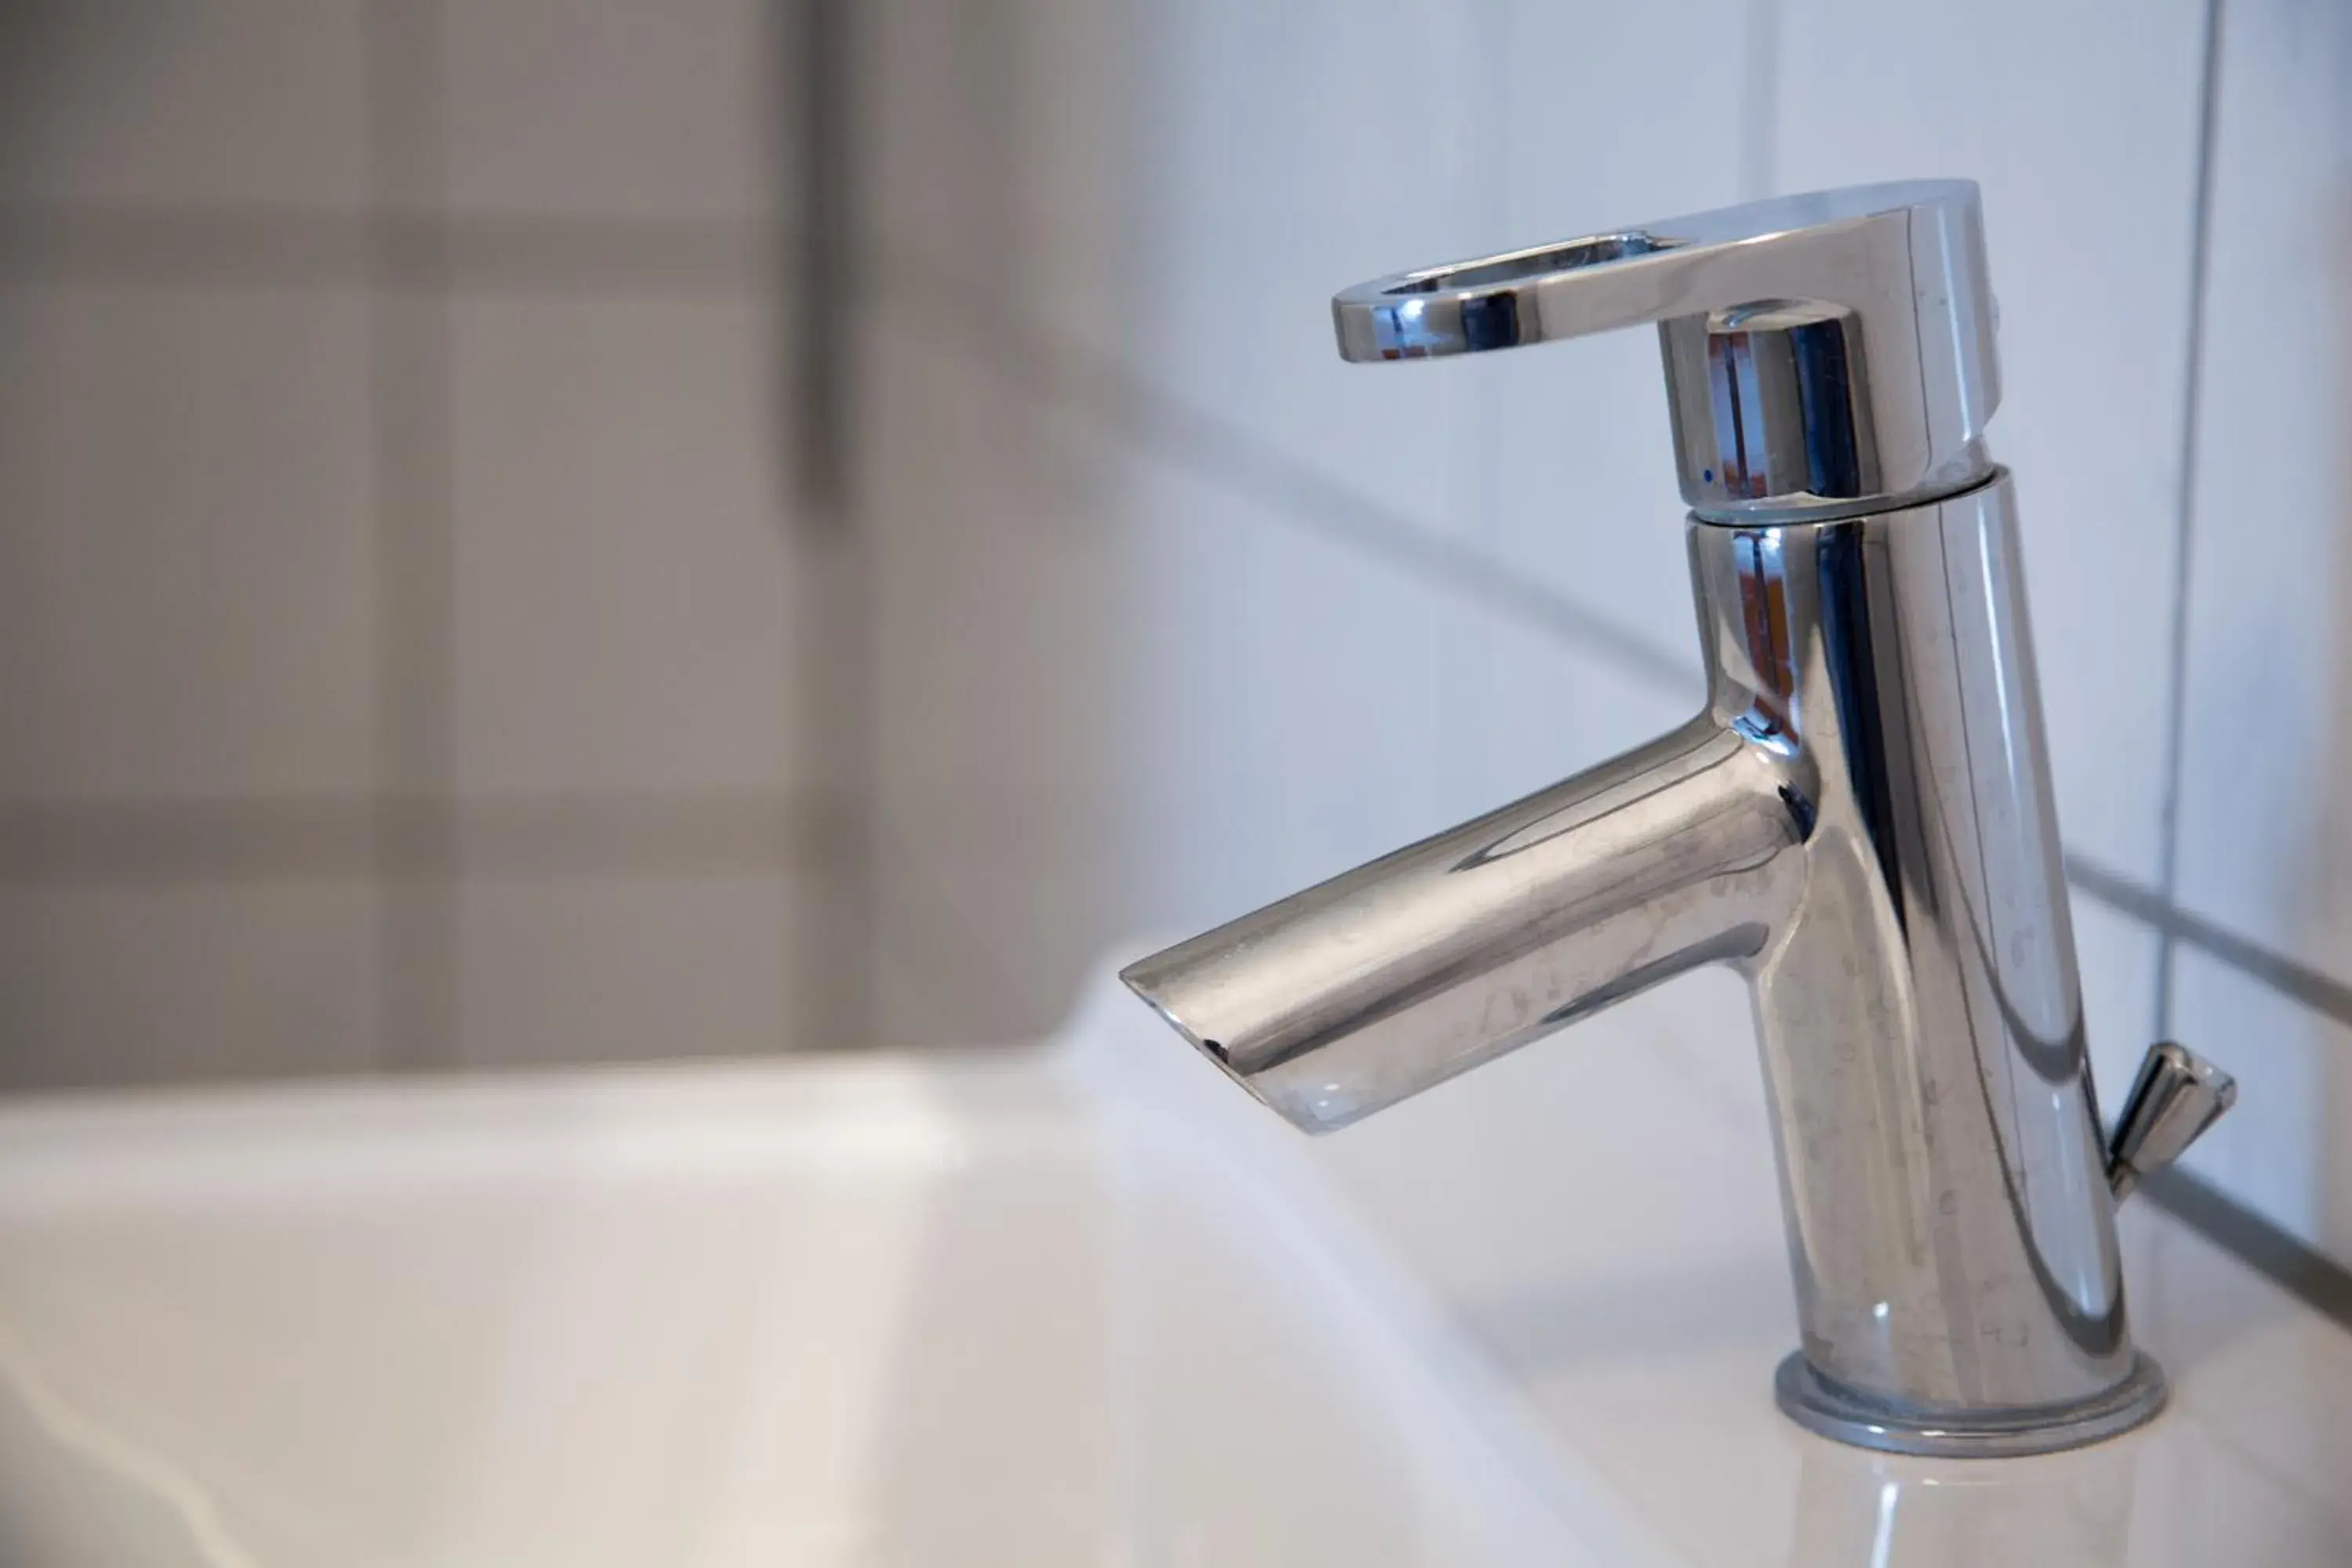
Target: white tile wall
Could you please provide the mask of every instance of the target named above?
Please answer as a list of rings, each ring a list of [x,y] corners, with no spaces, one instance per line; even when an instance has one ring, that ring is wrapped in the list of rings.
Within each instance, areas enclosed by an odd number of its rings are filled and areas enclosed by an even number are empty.
[[[2236,1108],[2190,1150],[2185,1165],[2235,1200],[2263,1214],[2309,1245],[2326,1249],[2340,1259],[2352,1259],[2352,1142],[2344,1134],[2352,1125],[2352,1025],[2322,1016],[2241,972],[2192,949],[2179,954],[2173,981],[2176,1032],[2209,1050],[2236,1075],[2241,1088]]]
[[[856,129],[864,218],[876,240],[874,260],[887,272],[915,260],[996,308],[1026,315],[1105,351],[1124,339],[1137,176],[1129,118],[1130,85],[1153,70],[1133,11],[1098,0],[999,0],[988,6],[940,5],[933,0],[866,0],[856,8],[861,33]]]
[[[276,795],[365,791],[373,776],[374,593],[366,302],[355,289],[205,290],[59,283],[0,285],[0,795],[27,796]]]
[[[2352,978],[2352,821],[2339,780],[2348,758],[2345,710],[2352,658],[2343,605],[2352,584],[2352,479],[2344,437],[2352,405],[2345,356],[2352,332],[2352,17],[2338,7],[2233,0],[2222,11],[2188,621],[2177,896],[2181,904],[2234,934],[2338,980]],[[2240,1105],[2191,1164],[2228,1193],[2341,1258],[2352,1259],[2352,1164],[2342,1152],[2352,1127],[2352,1016],[2324,1017],[2200,953],[2183,952],[2173,982],[2175,1030],[2207,1045],[2240,1075]]]
[[[456,555],[457,783],[465,793],[562,793],[781,788],[803,777],[791,673],[798,546],[781,469],[788,427],[775,388],[783,360],[776,313],[744,300],[520,299],[505,292],[461,299],[451,310],[451,417]]]
[[[969,339],[885,316],[866,338],[868,422],[885,433],[885,451],[922,452],[924,461],[885,461],[871,473],[866,509],[882,593],[875,607],[875,782],[887,807],[1069,836],[1092,836],[1124,784],[1126,760],[1108,740],[1123,725],[1141,726],[1124,672],[1135,663],[1121,603],[1135,568],[1124,527],[1126,453],[1103,442],[1091,417],[1036,398]]]
[[[15,0],[0,13],[0,201],[163,202],[185,205],[271,205],[352,210],[364,203],[367,141],[362,0]]]
[[[768,0],[685,0],[656,13],[612,3],[362,4],[361,0],[35,1],[0,14],[0,803],[104,855],[51,855],[32,840],[0,884],[0,1085],[768,1049],[814,1037],[842,1043],[864,920],[846,876],[853,817],[828,796],[858,773],[824,626],[856,624],[855,561],[821,560],[791,513],[788,329],[771,272],[794,171],[780,91],[793,72],[787,9]],[[389,212],[403,221],[391,249],[367,224]]]
[[[1486,10],[1444,0],[1389,0],[1374,18],[1347,0],[1266,5],[1246,0],[1146,6],[1137,16],[1129,230],[1132,276],[1112,348],[1149,381],[1343,489],[1431,529],[1453,526],[1454,445],[1466,413],[1461,364],[1349,366],[1337,360],[1328,310],[1333,291],[1362,279],[1491,248],[1500,241],[1500,96],[1494,89]]]
[[[2079,895],[2073,900],[2072,916],[2082,980],[2084,1014],[2101,1113],[2111,1121],[2121,1109],[2147,1047],[2158,1037],[2155,1012],[2158,935],[2150,926]],[[2227,1055],[2221,1037],[2189,1037],[2219,1056]]]
[[[883,1040],[1024,1037],[1057,1016],[1098,950],[1133,909],[1120,836],[1133,832],[1131,757],[1118,738],[1149,723],[1133,684],[1126,583],[1135,565],[1121,516],[1124,454],[1104,445],[1089,420],[1035,400],[962,337],[884,314],[869,335],[864,361],[868,423],[887,433],[866,482],[863,519],[874,555],[873,788],[877,1024]]]
[[[825,918],[820,883],[754,871],[714,874],[474,879],[460,891],[459,1058],[466,1066],[505,1068],[578,1062],[764,1054],[793,1043],[794,1009],[808,976],[798,971],[802,923]]]
[[[375,900],[363,881],[301,881],[207,886],[0,887],[0,1089],[14,1090],[107,1086],[129,1082],[357,1071],[373,1067],[379,980]]]
[[[1505,42],[1490,15],[1465,7],[1412,7],[1409,112],[1395,112],[1395,34],[1317,9],[1153,7],[1125,40],[1140,95],[1112,125],[1073,123],[1105,106],[1034,75],[1055,37],[1086,30],[1074,6],[1027,8],[1029,36],[890,9],[878,93],[904,92],[906,111],[882,115],[875,207],[886,243],[920,257],[900,342],[949,342],[940,355],[884,344],[873,357],[881,585],[883,910],[933,914],[1000,898],[1026,910],[1040,877],[1100,912],[1007,917],[970,942],[1005,952],[1016,992],[1044,972],[1074,977],[1091,952],[1135,927],[1218,918],[1505,799],[1651,732],[1691,694],[1576,667],[1555,644],[1473,597],[1433,597],[1411,564],[1371,557],[1346,538],[1352,508],[1385,540],[1462,528],[1462,366],[1345,367],[1331,352],[1327,297],[1353,278],[1500,242],[1502,119],[1478,64]],[[1083,268],[1066,289],[1023,271],[1041,236],[1087,226],[1100,184],[1040,178],[1050,125],[1088,147],[1130,148],[1112,218],[1128,237],[1121,291],[1107,300]],[[1234,468],[1254,465],[1321,508],[1323,533],[1304,532]],[[1103,595],[1124,609],[1112,620],[1072,609]],[[1066,868],[1044,864],[1076,843],[1099,847]],[[1679,562],[1679,524],[1667,514],[1662,539]]]
[[[1589,668],[1552,637],[1328,531],[1306,531],[1143,415],[1109,431],[1085,394],[992,362],[986,341],[939,329],[940,302],[916,301],[878,325],[866,362],[883,458],[871,471],[868,521],[877,544],[879,1002],[892,1027],[1013,1036],[1044,1028],[1102,948],[1139,928],[1218,920],[1507,798],[1656,731],[1688,707],[1681,684]],[[1447,657],[1475,636],[1496,648],[1495,667],[1464,680]],[[957,995],[961,1023],[924,993]]]
[[[1117,874],[1105,877],[1100,846],[1052,837],[1021,837],[994,823],[959,832],[949,821],[912,819],[885,811],[868,866],[873,903],[872,1043],[885,1047],[1017,1044],[1040,1038],[1059,1023],[1115,932],[1134,927],[1104,909],[1118,887]]]
[[[1157,613],[1139,638],[1147,663],[1138,675],[1155,722],[1141,745],[1148,815],[1166,909],[1182,925],[1226,920],[1458,820],[1466,778],[1447,744],[1447,601],[1413,575],[1328,537],[1290,527],[1261,500],[1180,470],[1138,465],[1131,498]],[[1464,702],[1482,701],[1475,689],[1457,693]]]
[[[1191,472],[1139,465],[1130,497],[1156,616],[1131,631],[1147,660],[1138,675],[1153,725],[1136,740],[1143,774],[1155,913],[1183,925],[1230,918],[1489,808],[1654,734],[1689,712],[1684,693],[1644,676],[1597,665],[1574,647],[1331,534],[1298,529],[1264,500]],[[1483,674],[1466,680],[1452,654],[1481,638],[1491,661]]]
[[[672,0],[655,7],[621,0],[466,0],[443,7],[449,203],[461,212],[537,216],[719,220],[789,212],[791,167],[775,100],[791,42],[775,7],[757,0]]]
[[[2202,0],[2158,0],[2121,12],[2094,0],[1999,0],[1963,8],[1919,0],[1782,0],[1777,184],[1791,191],[1876,179],[1961,174],[1980,181],[1999,317],[2004,397],[1989,436],[1995,456],[2015,469],[2059,811],[2069,847],[2143,880],[2157,875],[2168,699],[2164,677],[2173,592],[2203,22]]]
[[[2190,588],[2178,894],[2184,904],[2231,930],[2339,978],[2352,979],[2352,795],[2343,783],[2352,758],[2352,622],[2344,610],[2352,582],[2352,11],[2273,0],[2233,0],[2224,10]]]
[[[1689,670],[1694,700],[1702,689],[1678,492],[1656,332],[1641,329],[1538,351],[1489,355],[1468,369],[1480,430],[1475,458],[1465,464],[1460,508],[1474,536],[1566,600]],[[1667,58],[1696,46],[1740,58],[1749,39],[1752,0],[1685,0],[1675,5],[1504,5],[1503,96],[1509,127],[1500,153],[1507,243],[1522,246],[1671,218],[1743,199],[1740,169],[1760,108],[1734,74],[1716,91],[1677,93],[1670,109],[1661,105],[1657,75],[1627,62]]]

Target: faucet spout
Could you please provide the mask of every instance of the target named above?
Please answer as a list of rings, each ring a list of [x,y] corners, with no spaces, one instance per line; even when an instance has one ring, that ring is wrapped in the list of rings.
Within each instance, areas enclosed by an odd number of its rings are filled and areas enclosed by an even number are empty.
[[[1335,1130],[1654,984],[1704,963],[1756,958],[1794,903],[1804,868],[1788,851],[1804,841],[1811,813],[1785,758],[1706,712],[1662,738],[1538,793],[1133,964],[1121,978],[1252,1094],[1308,1131]]]

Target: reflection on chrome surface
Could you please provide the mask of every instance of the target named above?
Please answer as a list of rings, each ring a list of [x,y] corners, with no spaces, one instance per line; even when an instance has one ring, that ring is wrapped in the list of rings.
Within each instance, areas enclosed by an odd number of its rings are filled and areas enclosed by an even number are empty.
[[[1979,1564],[2065,1563],[2071,1568],[2118,1568],[2127,1561],[2141,1449],[2134,1445],[2105,1445],[2032,1465],[1991,1465],[1926,1461],[1810,1445],[1802,1458],[1793,1535],[1785,1559],[1791,1568],[1957,1568]]]

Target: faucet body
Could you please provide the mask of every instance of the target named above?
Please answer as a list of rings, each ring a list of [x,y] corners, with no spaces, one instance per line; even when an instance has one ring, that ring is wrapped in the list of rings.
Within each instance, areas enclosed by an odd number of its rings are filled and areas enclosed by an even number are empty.
[[[2021,572],[2012,484],[1970,430],[1919,447],[1911,494],[1823,498],[1822,476],[1871,479],[1873,417],[1849,407],[1826,442],[1806,422],[1865,382],[1868,331],[1822,354],[1817,312],[1781,301],[1668,323],[1663,336],[1673,397],[1702,416],[1677,442],[1696,508],[1685,527],[1709,694],[1706,710],[1669,734],[1560,784],[1134,964],[1125,980],[1250,1092],[1311,1131],[1339,1127],[1696,965],[1728,963],[1750,981],[1802,1341],[1778,1373],[1781,1406],[1806,1426],[1848,1441],[1912,1452],[2015,1455],[2087,1442],[2148,1419],[2164,1402],[2162,1375],[2129,1338],[2114,1215],[2117,1196],[2229,1104],[2229,1080],[2174,1046],[2150,1055],[2116,1154],[2102,1149]],[[1778,457],[1798,499],[1706,452],[1709,380],[1741,436],[1795,431]],[[1918,205],[1922,188],[1974,224],[1973,186],[1887,187]],[[1557,267],[1563,247],[1466,267],[1485,289],[1514,260]],[[1776,353],[1791,370],[1780,405],[1756,375]],[[1969,368],[1990,412],[1990,361]],[[1743,331],[1767,316],[1778,335],[1757,342]]]
[[[1303,1127],[1339,1126],[1704,963],[1730,963],[1751,982],[1803,1343],[1788,1377],[1853,1402],[1946,1415],[2119,1400],[2118,1416],[2143,1382],[2127,1331],[2109,1185],[2090,1072],[2006,473],[1957,497],[1900,511],[1817,523],[1685,525],[1711,692],[1706,710],[1652,744],[1144,962],[1128,980],[1245,1087]]]

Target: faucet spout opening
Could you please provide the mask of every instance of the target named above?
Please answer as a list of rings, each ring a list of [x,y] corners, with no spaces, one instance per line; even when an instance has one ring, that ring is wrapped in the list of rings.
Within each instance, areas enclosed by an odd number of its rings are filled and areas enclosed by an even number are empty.
[[[1811,819],[1781,757],[1703,714],[1667,736],[1535,795],[1132,964],[1121,979],[1240,1085],[1306,1131],[1332,1131],[1690,968],[1757,956],[1798,894],[1802,858],[1783,854],[1809,833]]]

